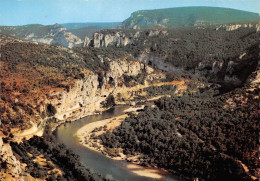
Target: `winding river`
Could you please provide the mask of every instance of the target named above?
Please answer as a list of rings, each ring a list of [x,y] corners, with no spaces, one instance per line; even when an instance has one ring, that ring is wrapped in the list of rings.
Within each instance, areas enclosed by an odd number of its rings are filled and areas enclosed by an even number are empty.
[[[84,165],[92,171],[100,174],[107,178],[113,179],[121,181],[121,180],[132,181],[147,181],[151,180],[176,181],[176,178],[169,174],[165,174],[164,172],[160,173],[161,178],[157,179],[141,176],[131,172],[136,170],[134,169],[141,169],[139,168],[129,169],[129,163],[125,161],[119,161],[108,158],[102,154],[98,152],[89,149],[80,144],[79,140],[76,135],[77,130],[89,123],[109,118],[123,114],[123,111],[130,107],[125,105],[119,105],[107,111],[106,111],[99,115],[88,116],[73,122],[68,122],[60,126],[56,129],[55,134],[60,142],[64,143],[68,148],[72,149],[75,153],[79,155],[82,163]]]

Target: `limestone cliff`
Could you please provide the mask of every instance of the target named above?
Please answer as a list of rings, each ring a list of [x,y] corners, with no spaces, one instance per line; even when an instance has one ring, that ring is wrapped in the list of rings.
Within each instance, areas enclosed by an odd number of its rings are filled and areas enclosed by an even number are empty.
[[[158,70],[177,73],[186,72],[194,73],[205,76],[213,81],[229,83],[236,85],[241,85],[246,79],[249,74],[256,69],[257,63],[256,56],[257,58],[257,48],[255,48],[259,34],[259,24],[251,23],[246,23],[244,24],[228,24],[215,27],[206,27],[186,28],[162,30],[108,30],[95,33],[92,40],[87,38],[85,42],[85,46],[98,48],[105,47],[109,47],[115,50],[125,50],[133,55],[138,60],[143,63],[147,64]],[[239,70],[244,73],[240,75]]]
[[[136,34],[132,34],[128,37],[125,33],[120,31],[115,31],[117,32],[113,32],[110,34],[105,34],[97,32],[92,36],[94,37],[92,41],[88,39],[88,36],[85,41],[85,46],[92,46],[96,48],[112,46],[119,47],[125,46],[135,42],[137,39],[138,41],[138,31]]]
[[[0,180],[19,180],[19,176],[21,172],[21,167],[20,163],[16,158],[14,155],[12,150],[9,144],[3,143],[3,141],[1,137],[0,138],[0,176]]]
[[[89,39],[87,36],[85,39],[84,46],[87,47],[93,47],[97,48],[106,47],[124,47],[130,45],[134,45],[140,42],[140,33],[145,33],[142,31],[132,31],[116,30],[114,31],[110,30],[107,30],[103,31],[94,33],[93,38],[94,39]],[[168,31],[164,30],[150,30],[147,33],[149,38],[150,37],[154,37],[160,35],[166,35]]]
[[[237,23],[239,24],[224,24],[217,27],[216,26],[216,30],[225,29],[227,31],[232,31],[236,30],[240,28],[255,28],[257,32],[260,30],[260,24],[258,23],[239,23],[241,24]]]

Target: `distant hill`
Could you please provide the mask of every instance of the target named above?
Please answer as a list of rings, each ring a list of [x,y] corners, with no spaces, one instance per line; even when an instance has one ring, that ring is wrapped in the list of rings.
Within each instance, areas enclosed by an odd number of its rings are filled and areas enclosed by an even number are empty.
[[[260,20],[259,14],[245,11],[226,8],[212,7],[180,7],[178,8],[174,8],[151,10],[142,10],[132,13],[130,17],[124,21],[118,26],[121,28],[140,28],[163,27],[175,27],[192,26],[213,25],[222,24],[233,23],[254,22]]]
[[[93,22],[95,23],[71,23],[61,24],[49,25],[33,24],[18,26],[0,26],[0,33],[1,33],[25,40],[34,41],[40,43],[48,44],[57,45],[68,47],[82,46],[85,38],[87,36],[91,39],[95,31],[96,32],[105,29],[112,29],[117,27],[121,23],[117,22],[99,23]]]
[[[14,36],[18,38],[24,38],[28,35],[33,33],[36,36],[44,36],[50,32],[53,27],[52,25],[46,26],[39,24],[29,24],[31,25],[15,26],[0,26],[0,29],[1,33],[10,35]],[[56,26],[58,26],[57,24]]]
[[[58,24],[50,25],[45,26],[40,24],[29,24],[31,25],[15,26],[0,26],[0,32],[6,35],[10,35],[17,38],[25,40],[32,41],[40,43],[47,44],[62,46],[69,47],[82,46],[83,44],[83,40],[82,40],[70,32],[68,31],[62,26]]]
[[[104,29],[108,29],[117,27],[120,23],[121,22],[106,22],[102,23],[96,22],[92,22],[90,23],[70,23],[60,24],[64,27],[69,30],[74,29],[80,29],[88,27],[98,27]]]
[[[91,23],[72,23],[60,24],[73,34],[80,38],[80,39],[84,40],[87,35],[90,38],[92,38],[93,34],[98,31],[106,29],[113,29],[117,27],[120,23],[121,22],[116,22],[98,23],[95,22]]]

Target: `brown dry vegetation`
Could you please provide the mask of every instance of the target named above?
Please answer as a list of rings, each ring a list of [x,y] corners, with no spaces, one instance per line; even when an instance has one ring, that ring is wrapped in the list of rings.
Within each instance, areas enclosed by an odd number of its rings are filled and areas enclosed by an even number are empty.
[[[36,116],[40,114],[40,107],[43,103],[46,96],[50,91],[57,91],[73,85],[72,78],[66,77],[61,73],[55,65],[51,66],[42,62],[37,64],[37,56],[45,52],[50,52],[54,48],[47,46],[41,46],[30,43],[22,43],[17,41],[17,42],[8,43],[1,46],[2,57],[1,60],[1,70],[0,74],[1,80],[1,97],[0,101],[1,117],[2,122],[4,125],[4,133],[9,132],[9,128],[14,128],[18,126],[23,129],[30,127],[29,120],[36,122],[39,120]],[[62,51],[57,49],[56,47],[58,55],[53,53],[53,56],[61,56]]]

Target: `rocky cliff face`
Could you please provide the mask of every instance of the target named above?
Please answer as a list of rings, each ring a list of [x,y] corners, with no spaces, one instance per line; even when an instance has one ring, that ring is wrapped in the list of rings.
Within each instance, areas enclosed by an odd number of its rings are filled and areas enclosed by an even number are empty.
[[[107,47],[111,47],[117,50],[125,50],[134,55],[136,59],[142,62],[162,71],[178,73],[187,71],[193,73],[205,76],[214,81],[221,82],[231,83],[235,85],[241,85],[246,79],[249,74],[256,69],[257,61],[253,56],[257,57],[257,53],[253,53],[252,49],[257,50],[254,46],[256,46],[259,26],[258,24],[249,23],[247,24],[238,24],[222,25],[215,28],[187,28],[171,30],[134,30],[102,31],[95,34],[92,40],[91,39],[87,39],[84,46],[91,46],[96,48]],[[238,73],[242,70],[243,74]],[[216,44],[212,44],[213,40]],[[227,50],[232,49],[232,51]]]
[[[107,97],[112,95],[115,99],[116,103],[121,103],[122,99],[127,102],[134,98],[134,94],[143,88],[149,86],[148,81],[151,82],[154,80],[165,79],[165,74],[156,71],[152,68],[137,61],[128,61],[120,59],[121,60],[110,60],[109,65],[108,65],[111,71],[98,74],[91,72],[88,73],[85,78],[73,81],[69,89],[58,89],[52,90],[46,94],[46,96],[42,97],[35,102],[31,102],[32,107],[40,111],[37,113],[40,115],[44,113],[50,114],[52,110],[55,110],[55,114],[44,119],[38,116],[38,124],[31,123],[32,127],[15,134],[17,139],[19,140],[24,137],[29,138],[34,135],[42,135],[43,131],[42,130],[48,121],[49,118],[56,118],[56,125],[63,123],[65,121],[71,121],[105,110],[103,104],[107,99]],[[130,87],[126,86],[125,83],[124,76],[134,77],[140,74],[148,74],[144,81],[144,85],[138,85]]]
[[[20,163],[13,154],[13,152],[9,144],[3,143],[3,141],[1,137],[0,138],[0,176],[0,180],[19,180],[19,176],[21,172],[21,168]]]
[[[260,24],[256,23],[243,23],[245,24],[241,23],[243,24],[227,24],[221,25],[217,27],[216,26],[216,30],[225,29],[227,31],[232,31],[236,30],[240,28],[255,28],[257,32],[260,31]]]
[[[165,60],[165,59],[157,55],[155,55],[152,53],[151,53],[149,49],[147,49],[141,53],[137,58],[137,60],[141,62],[151,66],[158,70],[160,70],[164,72],[179,73],[183,72],[184,70],[181,68],[176,67],[174,66],[170,63],[166,61]]]
[[[92,40],[87,37],[86,37],[85,41],[84,46],[92,46],[96,48],[112,46],[119,47],[125,46],[135,42],[137,39],[138,41],[138,33],[134,34],[131,34],[128,38],[124,32],[117,31],[110,34],[106,34],[100,33],[98,32],[94,33],[93,38],[94,36],[93,40]]]
[[[138,91],[140,86],[134,87],[125,87],[123,76],[125,75],[130,76],[136,76],[142,73],[148,73],[149,75],[144,81],[152,81],[155,79],[160,79],[165,78],[165,75],[161,73],[155,71],[150,67],[136,61],[130,61],[122,60],[110,60],[109,65],[108,65],[111,71],[98,74],[91,72],[85,78],[77,80],[72,85],[69,90],[53,91],[49,92],[46,97],[40,109],[43,112],[47,112],[48,106],[46,105],[51,105],[55,108],[57,112],[54,116],[58,121],[71,120],[75,120],[88,115],[104,110],[102,103],[106,100],[109,95],[113,95],[118,103],[122,98],[125,100],[131,100],[133,92]],[[148,86],[146,82],[144,86]],[[101,57],[102,59],[105,57]]]
[[[130,31],[118,30],[114,31],[110,30],[107,30],[103,31],[94,33],[93,38],[94,39],[89,39],[87,36],[85,39],[84,46],[87,47],[93,47],[97,48],[106,47],[124,47],[130,45],[134,45],[141,41],[140,40],[141,32],[142,34],[145,32],[139,31]],[[151,38],[159,35],[166,35],[168,31],[164,30],[150,30],[147,32],[147,36]]]

